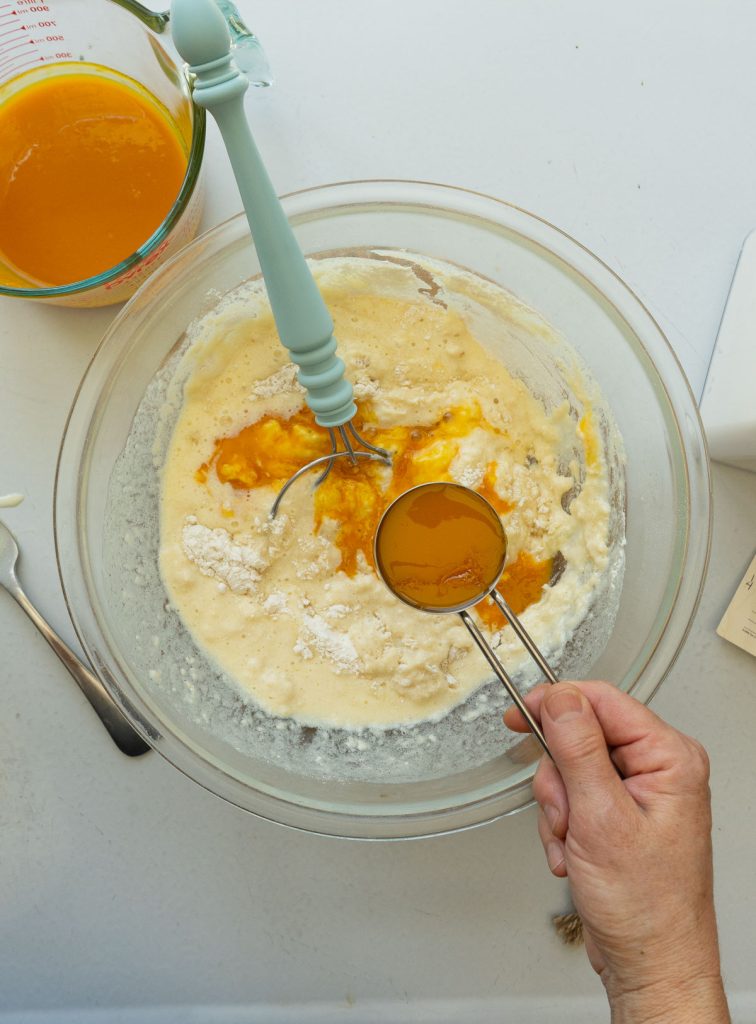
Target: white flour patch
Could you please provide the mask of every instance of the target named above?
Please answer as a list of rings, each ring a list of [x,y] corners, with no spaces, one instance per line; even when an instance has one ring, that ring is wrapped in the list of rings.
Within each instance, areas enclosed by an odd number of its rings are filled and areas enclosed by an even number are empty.
[[[297,381],[297,367],[292,363],[287,363],[277,371],[252,386],[251,392],[254,397],[270,397],[282,394],[293,393],[305,394],[305,390]]]
[[[182,546],[185,554],[203,575],[212,577],[236,593],[247,594],[254,591],[267,564],[260,547],[236,543],[228,532],[222,528],[210,529],[197,522],[196,517],[187,516],[182,532]]]
[[[359,672],[360,664],[357,652],[349,635],[333,628],[319,615],[308,613],[303,616],[303,625],[298,642],[303,650],[313,648],[322,656],[328,659],[336,672]]]

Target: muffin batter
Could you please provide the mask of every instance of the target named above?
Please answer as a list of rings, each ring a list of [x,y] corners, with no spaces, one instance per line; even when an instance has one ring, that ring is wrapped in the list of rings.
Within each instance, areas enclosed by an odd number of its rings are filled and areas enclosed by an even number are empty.
[[[357,261],[332,260],[319,276],[358,405],[357,428],[367,440],[392,452],[392,467],[363,461],[353,468],[340,459],[318,490],[305,479],[294,486],[275,521],[268,514],[278,488],[299,466],[330,449],[326,432],[315,425],[265,304],[208,316],[187,353],[183,401],[163,470],[161,513],[161,572],[171,600],[194,637],[250,697],[272,715],[292,717],[303,723],[353,727],[398,725],[441,717],[489,678],[485,662],[457,617],[417,612],[395,599],[376,576],[372,551],[374,529],[387,503],[412,485],[434,480],[453,480],[474,488],[495,505],[508,534],[508,561],[499,587],[546,655],[556,657],[590,610],[608,563],[610,519],[607,474],[601,440],[587,405],[578,413],[568,399],[550,412],[473,336],[463,314],[445,306],[431,287],[402,298]],[[477,607],[476,615],[500,658],[514,673],[528,658],[490,599]]]

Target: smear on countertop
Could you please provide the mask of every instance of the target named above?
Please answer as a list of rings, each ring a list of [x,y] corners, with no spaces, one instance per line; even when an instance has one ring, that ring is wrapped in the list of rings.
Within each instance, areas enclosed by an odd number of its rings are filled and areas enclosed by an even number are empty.
[[[10,493],[6,495],[0,495],[0,508],[6,508],[15,507],[21,504],[24,499],[24,495],[17,493]]]

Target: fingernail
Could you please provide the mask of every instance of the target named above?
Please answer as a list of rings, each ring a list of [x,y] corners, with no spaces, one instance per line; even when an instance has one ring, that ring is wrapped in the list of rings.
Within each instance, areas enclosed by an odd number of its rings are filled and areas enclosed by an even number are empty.
[[[548,694],[544,701],[545,708],[550,718],[555,721],[566,721],[581,714],[583,709],[582,697],[577,689],[570,687],[556,690]]]
[[[555,831],[555,827],[559,820],[560,814],[558,808],[553,805],[547,804],[544,807],[544,813],[550,829],[553,833]]]
[[[554,871],[564,862],[564,853],[562,844],[556,840],[548,843],[546,850],[546,857],[550,871]]]

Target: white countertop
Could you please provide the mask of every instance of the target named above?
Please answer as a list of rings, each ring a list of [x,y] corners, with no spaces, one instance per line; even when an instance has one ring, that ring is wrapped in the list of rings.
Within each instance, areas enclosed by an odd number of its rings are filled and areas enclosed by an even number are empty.
[[[299,834],[256,819],[201,790],[153,753],[134,762],[121,757],[69,677],[11,600],[0,593],[0,1021],[242,1022],[325,1021],[607,1021],[603,996],[582,952],[564,948],[553,935],[548,916],[565,906],[565,885],[548,876],[531,811],[461,835],[412,843],[352,844]],[[247,100],[257,138],[279,192],[348,178],[408,176],[476,188],[537,212],[578,238],[621,274],[659,319],[699,395],[740,244],[756,220],[756,134],[753,130],[755,9],[750,0],[641,0],[608,10],[603,0],[465,0],[301,3],[241,0],[238,4],[265,44],[277,83]],[[680,728],[702,739],[712,755],[717,893],[725,974],[738,1022],[756,1020],[754,952],[756,829],[756,661],[715,636],[715,627],[753,552],[756,475],[716,466],[713,561],[694,629],[653,707]],[[66,638],[72,639],[55,566],[51,512],[55,459],[67,412],[80,377],[114,311],[72,311],[0,299],[0,492],[20,490],[28,496],[22,507],[1,513],[21,544],[20,578],[31,596]],[[213,127],[208,148],[206,228],[241,208]]]

